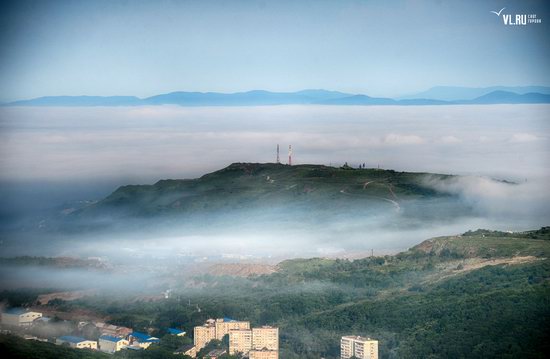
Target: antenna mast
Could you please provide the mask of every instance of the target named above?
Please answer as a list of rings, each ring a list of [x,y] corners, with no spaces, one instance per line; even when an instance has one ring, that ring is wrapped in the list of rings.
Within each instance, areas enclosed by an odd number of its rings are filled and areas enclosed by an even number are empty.
[[[291,145],[289,145],[288,160],[288,165],[291,166],[292,164],[292,149]]]
[[[276,163],[279,164],[280,164],[280,157],[279,152],[280,154],[279,149],[279,144],[277,144],[277,154]]]

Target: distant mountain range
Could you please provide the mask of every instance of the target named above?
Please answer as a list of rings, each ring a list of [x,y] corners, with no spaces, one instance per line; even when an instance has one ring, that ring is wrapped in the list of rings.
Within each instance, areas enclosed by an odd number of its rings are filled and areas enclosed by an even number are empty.
[[[403,96],[398,99],[408,99],[427,98],[435,100],[448,101],[455,101],[472,100],[496,91],[502,91],[515,93],[521,95],[532,93],[538,93],[548,95],[550,95],[550,87],[538,86],[496,86],[479,88],[448,86],[437,86],[425,91],[407,96]]]
[[[417,94],[414,98],[403,98],[399,99],[370,97],[366,95],[323,90],[306,90],[295,92],[274,92],[259,90],[235,93],[197,92],[174,92],[141,99],[133,96],[50,96],[12,102],[3,106],[65,106],[71,107],[88,106],[132,106],[155,105],[206,106],[253,106],[303,104],[332,105],[395,105],[399,106],[422,105],[490,104],[521,104],[550,103],[550,87],[532,86],[534,87],[499,87],[477,88],[441,87],[433,88],[425,92]],[[463,95],[461,99],[455,98]]]

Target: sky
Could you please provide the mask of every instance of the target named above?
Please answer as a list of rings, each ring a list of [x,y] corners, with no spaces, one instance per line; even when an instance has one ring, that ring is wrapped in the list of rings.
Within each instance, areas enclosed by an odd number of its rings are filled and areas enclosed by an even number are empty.
[[[292,91],[310,88],[320,88],[381,96],[398,96],[418,92],[437,85],[482,87],[496,85],[550,85],[549,4],[545,1],[526,0],[518,1],[489,0],[447,1],[434,0],[418,1],[395,0],[385,1],[334,0],[298,1],[165,1],[76,1],[22,0],[1,2],[0,11],[0,102],[51,95],[134,95],[142,97],[174,91],[207,91],[230,92],[258,89],[277,91]],[[526,26],[505,26],[497,15],[489,12],[503,7],[511,14],[536,14],[543,23]]]

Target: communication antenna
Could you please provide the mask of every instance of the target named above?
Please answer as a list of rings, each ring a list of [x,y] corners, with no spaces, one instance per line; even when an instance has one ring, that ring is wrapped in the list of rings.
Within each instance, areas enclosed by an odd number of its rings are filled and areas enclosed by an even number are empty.
[[[279,144],[277,144],[277,154],[276,163],[279,164],[280,164],[280,157]]]
[[[292,149],[291,145],[289,145],[288,154],[288,165],[291,166],[292,164]]]

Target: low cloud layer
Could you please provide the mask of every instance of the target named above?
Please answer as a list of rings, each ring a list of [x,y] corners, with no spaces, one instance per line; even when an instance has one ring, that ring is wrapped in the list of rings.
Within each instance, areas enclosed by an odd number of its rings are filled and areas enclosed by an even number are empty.
[[[459,202],[417,203],[401,203],[404,210],[398,213],[389,201],[384,211],[363,215],[348,215],[304,227],[299,213],[293,220],[273,221],[269,214],[236,213],[228,222],[238,223],[227,230],[224,224],[209,230],[175,226],[158,231],[96,236],[85,235],[57,237],[55,246],[48,238],[39,238],[49,246],[36,248],[36,254],[59,255],[102,255],[106,253],[120,253],[122,257],[181,255],[213,253],[234,255],[309,256],[339,255],[346,252],[375,250],[384,253],[404,249],[432,236],[454,234],[477,228],[524,230],[548,225],[550,196],[547,185],[550,181],[549,105],[499,105],[495,106],[356,107],[292,106],[230,108],[190,108],[169,106],[126,108],[0,108],[0,195],[4,198],[0,213],[7,223],[15,223],[19,217],[35,210],[59,210],[66,201],[97,199],[104,197],[120,185],[131,183],[153,183],[162,178],[192,178],[224,167],[233,162],[274,162],[276,145],[281,144],[281,157],[285,162],[287,145],[292,144],[294,151],[293,163],[314,163],[338,166],[346,162],[353,166],[365,163],[367,167],[378,167],[405,171],[462,174],[467,176],[442,182],[427,176],[426,185],[457,197]],[[19,233],[16,239],[8,238],[1,246],[3,255],[15,254],[15,245],[26,250],[34,239]],[[456,217],[452,211],[457,205],[472,209],[470,214]],[[495,182],[495,178],[515,183]]]
[[[485,218],[495,223],[491,226],[501,229],[530,229],[534,227],[547,225],[550,217],[550,191],[548,191],[548,183],[550,183],[550,177],[526,180],[516,183],[503,182],[484,177],[469,176],[455,177],[442,181],[429,176],[425,179],[427,185],[439,191],[459,196],[463,201],[476,210],[480,218]]]
[[[293,144],[295,163],[341,164],[345,162],[400,170],[475,174],[520,178],[550,174],[550,148],[548,138],[550,105],[498,105],[493,106],[358,107],[288,106],[232,108],[190,108],[169,106],[117,108],[0,108],[0,179],[4,181],[40,180],[55,181],[95,179],[132,179],[151,182],[161,178],[185,178],[198,176],[225,166],[232,162],[270,162],[275,160],[275,146],[279,142],[285,159],[287,144]]]

